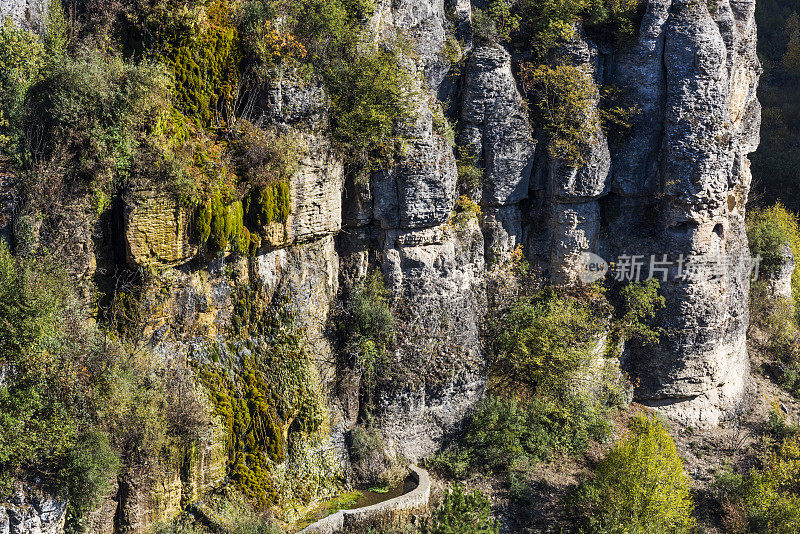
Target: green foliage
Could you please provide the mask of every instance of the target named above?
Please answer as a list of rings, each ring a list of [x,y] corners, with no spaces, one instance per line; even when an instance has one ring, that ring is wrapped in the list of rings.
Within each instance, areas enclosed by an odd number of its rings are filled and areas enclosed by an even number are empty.
[[[689,479],[685,473],[674,443],[662,423],[657,419],[639,415],[630,420],[630,434],[613,447],[597,466],[593,477],[580,485],[572,499],[572,507],[580,518],[585,531],[590,533],[671,534],[692,532],[695,522],[692,516],[693,506],[689,486]]]
[[[618,47],[627,46],[635,40],[645,5],[642,0],[520,0],[516,6],[521,18],[521,31],[537,55],[544,58],[549,50],[573,37],[576,23],[581,20],[592,37],[608,42]]]
[[[760,268],[768,272],[779,268],[784,262],[784,255],[786,247],[792,253],[795,258],[800,258],[800,231],[796,215],[789,211],[779,202],[767,208],[749,210],[746,223],[748,240],[752,254],[761,256],[762,260]],[[792,274],[792,292],[795,302],[800,303],[800,262],[796,262],[796,267]]]
[[[266,81],[280,69],[293,66],[305,58],[305,47],[290,33],[286,31],[285,24],[275,24],[279,17],[279,11],[274,2],[259,0],[249,0],[242,3],[237,22],[237,27],[240,35],[243,55],[251,73],[260,81]]]
[[[369,458],[374,452],[382,450],[385,446],[384,442],[379,430],[372,426],[364,426],[358,425],[350,433],[349,450],[353,460],[357,462],[361,460]]]
[[[45,29],[42,38],[43,45],[50,62],[58,61],[65,54],[68,42],[69,24],[65,17],[63,10],[62,3],[58,1],[48,3],[48,11],[45,20]]]
[[[744,473],[724,472],[718,475],[715,486],[723,509],[723,523],[729,532],[767,533],[786,534],[799,531],[800,525],[800,488],[797,483],[800,478],[800,445],[797,438],[800,433],[796,425],[787,425],[779,410],[771,412],[767,426],[771,438],[761,442],[762,450],[759,464]]]
[[[79,521],[99,503],[99,498],[107,492],[110,486],[109,474],[117,472],[121,466],[118,453],[113,447],[106,434],[97,429],[91,429],[77,437],[76,445],[67,455],[62,471],[61,478],[66,482],[71,514]]]
[[[445,491],[442,500],[437,508],[423,525],[423,533],[428,534],[499,534],[499,523],[492,517],[489,499],[478,490],[468,493],[461,486],[457,485],[450,490]]]
[[[554,453],[573,454],[582,453],[592,440],[601,440],[608,436],[610,426],[606,418],[606,409],[589,400],[576,397],[568,397],[561,402],[548,398],[535,398],[527,402],[491,395],[478,404],[465,423],[464,435],[461,441],[470,455],[473,469],[484,467],[501,472],[535,464],[550,459]]]
[[[749,337],[759,352],[771,362],[779,362],[786,365],[796,365],[800,360],[800,333],[797,326],[797,311],[790,300],[777,299],[774,295],[770,294],[770,290],[764,280],[758,280],[751,285],[750,302],[750,312],[751,326]]]
[[[588,6],[586,0],[520,0],[517,8],[521,16],[521,28],[523,33],[529,40],[534,51],[543,56],[553,47],[571,38],[574,33],[574,25],[581,17]]]
[[[509,40],[513,32],[516,32],[520,26],[520,15],[512,12],[511,3],[507,0],[490,0],[487,10],[475,10],[472,23],[474,37],[478,42],[497,43],[505,42]]]
[[[176,106],[187,116],[204,126],[212,125],[216,113],[222,113],[225,118],[230,115],[234,97],[234,91],[240,77],[239,66],[241,55],[238,32],[234,26],[230,4],[225,0],[213,0],[189,11],[177,2],[169,1],[146,7],[145,24],[137,29],[145,36],[155,35],[155,52],[171,69],[176,84],[174,94]],[[183,11],[185,18],[180,16]]]
[[[498,390],[522,390],[537,394],[560,394],[567,391],[570,382],[579,377],[597,346],[598,338],[603,329],[604,321],[595,315],[590,306],[567,294],[561,295],[549,289],[532,296],[524,296],[498,317],[491,319],[488,329],[488,339],[492,352],[492,378],[496,381]]]
[[[88,311],[80,305],[66,276],[49,258],[23,259],[13,257],[4,245],[0,245],[0,364],[7,376],[0,388],[0,491],[6,493],[12,480],[39,477],[43,483],[69,492],[68,524],[71,529],[80,531],[85,515],[107,488],[107,483],[120,466],[120,457],[130,466],[148,459],[157,460],[169,450],[180,450],[186,441],[196,438],[197,427],[203,427],[202,410],[194,398],[175,396],[175,391],[187,391],[176,384],[186,376],[172,368],[161,377],[90,324]]]
[[[20,126],[23,103],[28,90],[38,78],[44,59],[44,47],[39,38],[34,33],[16,26],[8,17],[0,26],[0,150],[5,151],[12,138],[18,137],[17,130]]]
[[[404,139],[395,133],[397,125],[408,121],[412,115],[410,96],[413,92],[410,75],[400,63],[397,52],[369,42],[363,42],[346,50],[346,54],[337,54],[329,58],[322,71],[331,100],[330,112],[333,138],[341,147],[347,158],[370,168],[384,167],[390,165],[401,151]]]
[[[619,47],[629,46],[635,42],[646,3],[641,0],[590,0],[588,9],[587,28],[590,34],[595,34]]]
[[[644,281],[630,283],[623,286],[619,292],[618,316],[614,322],[614,334],[617,340],[624,342],[633,339],[646,344],[658,343],[659,338],[659,331],[648,324],[654,317],[657,312],[665,307],[665,298],[659,294],[660,284],[656,278]]]
[[[274,470],[276,466],[286,461],[291,436],[310,435],[320,430],[324,421],[324,403],[315,367],[309,356],[303,333],[291,311],[286,306],[280,306],[263,315],[262,336],[249,340],[238,352],[243,361],[240,372],[225,368],[220,364],[209,364],[201,368],[201,378],[210,392],[217,413],[222,419],[227,435],[228,472],[232,480],[245,495],[264,505],[277,499]]]
[[[298,170],[305,148],[298,137],[289,133],[280,134],[263,130],[246,121],[240,121],[236,127],[236,139],[234,146],[238,162],[238,173],[252,188],[264,188],[276,182],[289,182]]]
[[[76,57],[65,56],[48,68],[46,76],[28,90],[26,113],[21,122],[21,136],[16,145],[17,162],[25,169],[36,171],[26,183],[28,193],[34,200],[51,201],[47,197],[58,191],[65,174],[81,178],[84,184],[104,184],[115,178],[154,171],[140,167],[149,159],[144,155],[151,151],[148,135],[150,127],[167,106],[169,77],[160,65],[147,61],[136,64],[89,49],[83,51]],[[61,175],[42,174],[42,162],[54,161],[64,169]],[[23,140],[32,136],[42,140],[33,146]]]
[[[388,355],[388,351],[394,341],[396,321],[390,305],[390,295],[384,286],[381,273],[375,270],[352,288],[340,324],[339,336],[342,343],[342,352],[348,360],[347,365],[361,373],[361,380],[368,393],[375,387],[382,363]]]
[[[457,156],[456,161],[458,174],[457,179],[458,188],[462,193],[467,195],[476,191],[481,187],[481,181],[483,177],[483,171],[480,166],[478,154],[474,147],[457,147]]]
[[[585,160],[584,154],[587,146],[601,129],[600,115],[597,109],[599,98],[599,91],[590,74],[581,68],[568,65],[558,65],[554,66],[542,65],[534,67],[529,64],[522,67],[521,76],[526,90],[532,94],[536,111],[548,134],[548,150],[552,156],[576,165],[582,164]]]
[[[380,42],[362,29],[361,19],[374,9],[373,1],[365,0],[305,0],[297,4],[292,14],[295,21],[294,33],[307,50],[306,60],[321,76],[330,101],[330,122],[332,135],[348,162],[371,169],[391,164],[403,148],[404,138],[397,130],[397,125],[409,122],[413,117],[411,98],[414,91],[410,73],[401,65],[399,45],[395,42]]]
[[[457,229],[462,229],[470,222],[468,221],[479,219],[482,213],[480,206],[465,195],[461,195],[456,201],[453,212],[448,223]]]

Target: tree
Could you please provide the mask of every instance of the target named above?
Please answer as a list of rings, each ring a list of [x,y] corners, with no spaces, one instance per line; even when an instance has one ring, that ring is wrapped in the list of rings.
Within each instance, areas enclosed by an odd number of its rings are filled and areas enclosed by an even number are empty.
[[[629,435],[618,443],[597,466],[594,477],[583,482],[572,497],[572,508],[576,511],[585,530],[594,534],[678,534],[691,532],[695,524],[692,514],[693,504],[689,489],[689,478],[685,473],[674,442],[659,419],[639,414],[630,421]]]

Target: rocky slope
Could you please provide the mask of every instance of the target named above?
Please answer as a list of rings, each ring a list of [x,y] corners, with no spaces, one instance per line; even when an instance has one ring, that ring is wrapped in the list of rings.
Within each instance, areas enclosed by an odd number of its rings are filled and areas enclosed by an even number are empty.
[[[303,311],[329,400],[331,436],[325,447],[347,464],[341,452],[344,433],[357,422],[359,377],[336,369],[325,330],[340,293],[377,266],[393,296],[403,303],[404,340],[392,356],[392,367],[403,371],[380,382],[376,420],[391,450],[414,462],[429,454],[483,392],[486,374],[479,327],[486,311],[485,272],[518,248],[556,284],[577,282],[583,252],[593,252],[612,262],[622,255],[640,256],[644,278],[652,255],[675,262],[681,255],[707,267],[726,257],[719,270],[680,280],[674,262],[662,286],[668,310],[659,319],[666,332],[658,347],[627,347],[625,366],[636,384],[635,397],[690,425],[716,425],[744,391],[749,372],[745,334],[748,326],[749,256],[744,228],[744,210],[750,183],[748,154],[758,146],[759,105],[755,95],[760,69],[755,53],[756,32],[753,0],[718,0],[712,8],[697,0],[648,0],[634,44],[617,50],[593,42],[582,30],[558,52],[559,63],[582,67],[596,83],[619,88],[639,109],[627,134],[611,139],[598,130],[584,163],[578,166],[549,156],[543,126],[532,122],[517,72],[519,50],[475,42],[470,37],[469,1],[398,0],[381,2],[368,22],[380,35],[400,31],[414,47],[406,62],[417,74],[414,121],[400,126],[411,141],[398,164],[360,184],[346,173],[322,130],[326,104],[322,89],[286,79],[264,88],[253,109],[259,125],[295,132],[308,147],[291,182],[290,219],[265,230],[267,237],[253,259],[203,260],[189,228],[187,212],[172,198],[152,190],[129,191],[108,227],[93,223],[86,201],[71,207],[60,237],[41,237],[66,243],[77,277],[87,282],[115,261],[159,272],[159,290],[150,297],[151,314],[143,335],[156,354],[178,359],[203,358],[202,341],[224,335],[230,324],[238,282],[259,281],[270,297],[287,292]],[[118,490],[99,531],[114,531],[121,522],[136,533],[181,506],[190,487],[213,485],[221,477],[219,454],[210,443],[206,469],[200,478],[180,474]],[[484,174],[478,197],[483,216],[458,227],[450,220],[458,194],[456,156],[439,126],[441,99],[458,129],[457,144],[477,154]],[[1,0],[0,11],[15,22],[36,25],[43,3]],[[452,65],[445,51],[450,34],[462,38],[464,61]],[[0,226],[15,196],[1,191]],[[51,532],[44,527],[2,528],[2,532]],[[137,498],[138,488],[165,498]],[[0,171],[0,190],[14,183]]]

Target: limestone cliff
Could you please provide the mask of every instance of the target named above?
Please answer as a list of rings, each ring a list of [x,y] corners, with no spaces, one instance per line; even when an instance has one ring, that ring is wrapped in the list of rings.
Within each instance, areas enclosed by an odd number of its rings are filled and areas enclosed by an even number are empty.
[[[328,401],[331,434],[320,450],[333,451],[338,469],[347,469],[343,435],[357,423],[359,378],[336,366],[326,328],[341,294],[376,267],[398,304],[404,334],[389,363],[392,370],[378,383],[376,422],[391,449],[413,462],[430,454],[484,391],[486,376],[480,329],[486,310],[485,272],[519,246],[542,275],[557,284],[577,283],[582,252],[593,252],[612,262],[622,255],[641,257],[646,275],[651,256],[690,257],[707,267],[726,256],[723,270],[683,280],[672,264],[661,287],[668,306],[659,320],[666,333],[657,347],[628,346],[623,363],[636,383],[635,398],[691,425],[716,425],[742,392],[750,372],[745,337],[748,323],[749,257],[743,217],[750,181],[748,154],[758,146],[759,106],[755,96],[760,68],[755,52],[754,0],[719,0],[712,6],[698,0],[648,0],[633,44],[616,48],[596,43],[578,26],[573,39],[558,50],[556,62],[580,67],[595,84],[617,87],[638,108],[627,133],[615,137],[596,131],[583,163],[576,165],[550,155],[543,126],[532,119],[518,71],[525,49],[471,41],[470,14],[481,2],[434,0],[383,0],[366,23],[380,36],[401,32],[414,48],[403,61],[414,74],[414,120],[398,126],[409,141],[398,164],[361,180],[347,173],[323,128],[327,102],[323,89],[306,80],[299,84],[289,76],[261,89],[251,114],[258,126],[296,133],[306,148],[290,183],[290,217],[264,229],[265,238],[252,258],[205,256],[191,229],[191,215],[168,195],[148,190],[130,190],[114,210],[115,221],[95,224],[84,201],[70,208],[61,236],[42,236],[75,258],[75,276],[87,283],[115,265],[152,271],[159,281],[145,296],[150,318],[141,335],[156,355],[190,361],[208,359],[207,340],[223,343],[232,323],[238,284],[260,283],[268,300],[283,293],[302,309]],[[208,466],[190,477],[168,468],[163,480],[125,479],[119,484],[97,531],[113,531],[123,523],[128,531],[141,532],[222,479],[220,451],[212,441],[200,461]],[[442,111],[458,126],[455,144],[477,156],[484,176],[476,194],[482,217],[457,227],[450,221],[458,196],[456,152],[441,127]],[[1,12],[17,22],[36,25],[44,3],[0,0]],[[15,198],[0,162],[0,239]],[[450,35],[460,38],[462,59],[452,63],[445,52]]]

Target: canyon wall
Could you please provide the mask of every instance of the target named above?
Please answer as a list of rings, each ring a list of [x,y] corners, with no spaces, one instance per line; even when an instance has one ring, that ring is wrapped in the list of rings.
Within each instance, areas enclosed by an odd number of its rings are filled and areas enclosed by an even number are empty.
[[[157,296],[153,296],[143,341],[159,356],[185,361],[207,358],[204,342],[213,339],[223,342],[231,321],[238,283],[260,283],[269,297],[285,293],[301,310],[326,392],[331,437],[323,446],[345,470],[344,437],[359,416],[358,379],[336,367],[326,329],[340,293],[377,267],[401,310],[404,338],[391,356],[390,371],[378,383],[376,422],[391,450],[412,462],[431,454],[484,391],[486,378],[480,326],[487,309],[485,273],[519,247],[546,278],[558,284],[577,283],[584,251],[617,263],[613,276],[626,277],[619,259],[628,256],[641,261],[642,279],[649,274],[651,257],[671,262],[658,275],[668,305],[658,319],[665,332],[658,346],[628,346],[623,364],[636,385],[635,398],[691,425],[716,425],[743,391],[749,372],[745,335],[748,324],[749,254],[743,225],[750,180],[748,154],[758,146],[759,106],[755,96],[760,68],[755,52],[756,33],[753,0],[718,0],[711,8],[699,0],[647,0],[635,42],[618,50],[596,44],[581,30],[557,52],[556,63],[578,66],[597,84],[615,87],[638,107],[629,130],[615,137],[596,130],[584,162],[577,166],[549,155],[543,126],[532,120],[518,73],[520,51],[471,40],[470,3],[463,0],[389,0],[380,2],[368,23],[379,36],[401,32],[414,47],[405,62],[415,74],[414,121],[398,126],[411,141],[397,165],[360,181],[349,175],[324,134],[326,99],[321,88],[284,79],[263,88],[253,111],[259,126],[295,132],[307,147],[290,185],[290,219],[263,230],[266,238],[253,258],[204,259],[189,228],[189,215],[173,198],[153,190],[128,191],[111,222],[93,222],[87,202],[77,202],[65,216],[61,240],[78,277],[87,284],[114,264],[159,272]],[[178,509],[188,486],[197,494],[221,480],[222,459],[211,441],[207,461],[215,475],[178,480],[157,506],[130,497],[136,487],[119,488],[115,502],[130,509],[109,509],[106,526],[123,517],[129,531],[141,532],[164,511],[135,512],[158,506]],[[458,226],[451,218],[458,196],[456,154],[441,127],[442,109],[457,128],[456,144],[476,154],[484,175],[475,197],[483,215]],[[0,0],[1,13],[19,23],[35,25],[45,4]],[[1,190],[0,233],[13,212],[13,193]],[[445,51],[449,35],[461,40],[459,61],[453,64]],[[699,267],[688,276],[679,258]],[[0,189],[9,189],[12,179],[1,178]],[[154,482],[141,481],[152,494]]]

